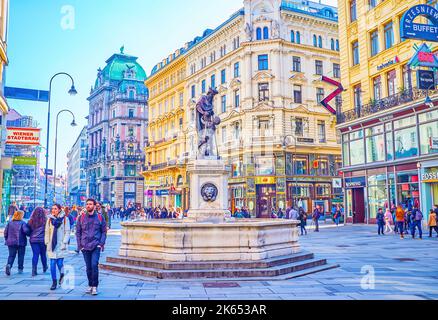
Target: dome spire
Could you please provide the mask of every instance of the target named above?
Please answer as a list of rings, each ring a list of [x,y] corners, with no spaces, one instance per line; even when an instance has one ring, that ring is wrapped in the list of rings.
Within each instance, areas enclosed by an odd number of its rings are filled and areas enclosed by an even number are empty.
[[[124,44],[120,49],[120,54],[122,54],[123,56],[124,52],[124,48],[125,50]]]

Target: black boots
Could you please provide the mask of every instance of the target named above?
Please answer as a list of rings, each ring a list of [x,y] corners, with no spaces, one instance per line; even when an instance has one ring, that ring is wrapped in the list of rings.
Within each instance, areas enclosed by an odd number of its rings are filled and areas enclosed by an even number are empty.
[[[43,273],[46,273],[48,269],[48,266],[43,266]]]
[[[53,280],[52,285],[50,289],[51,290],[55,290],[57,287],[57,280]]]
[[[32,267],[32,277],[34,277],[38,275],[37,272],[37,267]]]
[[[6,267],[5,272],[7,276],[10,276],[11,274],[11,266],[10,265],[6,265]]]
[[[64,278],[64,273],[61,273],[59,283],[60,287],[61,286]]]

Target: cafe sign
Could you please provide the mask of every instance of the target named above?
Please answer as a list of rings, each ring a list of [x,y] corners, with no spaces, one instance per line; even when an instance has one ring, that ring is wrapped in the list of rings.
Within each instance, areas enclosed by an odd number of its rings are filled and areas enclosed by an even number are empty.
[[[415,39],[438,42],[438,11],[433,7],[429,5],[423,4],[418,5],[414,6],[404,13],[400,22],[401,28],[401,35],[400,33],[402,39]],[[414,21],[418,16],[423,16],[427,18],[432,24],[426,24],[414,23]]]

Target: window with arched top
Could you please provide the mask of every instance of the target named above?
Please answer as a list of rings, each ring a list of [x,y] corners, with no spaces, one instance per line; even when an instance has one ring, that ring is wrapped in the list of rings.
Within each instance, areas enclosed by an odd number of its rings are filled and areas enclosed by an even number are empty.
[[[291,42],[294,43],[295,43],[295,33],[292,29],[291,34]]]
[[[296,43],[299,44],[301,43],[300,34],[300,33],[298,30],[296,33]]]
[[[322,48],[322,38],[320,35],[318,38],[318,47],[321,48]]]
[[[257,28],[256,31],[256,40],[262,40],[262,32],[261,28]]]
[[[263,30],[263,39],[269,39],[269,29],[268,27],[264,27]]]
[[[316,47],[317,47],[317,36],[315,35],[313,35],[313,46]]]
[[[331,40],[331,50],[335,50],[335,43],[333,37]]]
[[[335,44],[336,51],[339,51],[339,40],[336,40],[336,46]]]

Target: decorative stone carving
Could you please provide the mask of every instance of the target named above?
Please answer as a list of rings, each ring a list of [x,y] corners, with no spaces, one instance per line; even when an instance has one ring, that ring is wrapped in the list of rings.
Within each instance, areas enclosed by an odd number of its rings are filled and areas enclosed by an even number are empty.
[[[206,202],[213,202],[216,200],[218,193],[218,188],[212,183],[207,183],[203,185],[201,189],[201,195]]]

